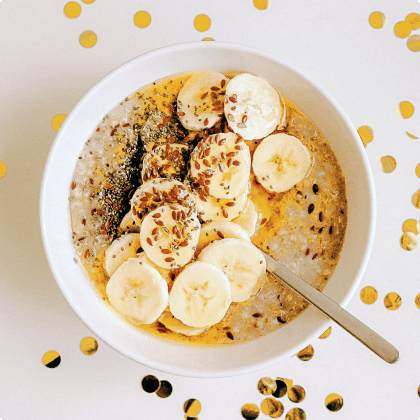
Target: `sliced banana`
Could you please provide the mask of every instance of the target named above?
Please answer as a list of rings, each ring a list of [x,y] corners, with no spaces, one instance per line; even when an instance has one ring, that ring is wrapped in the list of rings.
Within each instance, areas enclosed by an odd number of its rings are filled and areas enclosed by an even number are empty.
[[[140,132],[140,137],[142,141],[144,149],[149,153],[155,146],[175,143],[181,143],[187,134],[187,133],[174,115],[167,115],[165,112],[154,109],[150,114],[143,126]]]
[[[140,230],[140,242],[149,259],[159,266],[166,269],[173,269],[181,267],[187,264],[193,257],[197,246],[200,233],[200,223],[193,209],[174,204],[160,207],[149,213],[143,220]]]
[[[258,220],[258,213],[252,200],[249,197],[244,208],[238,217],[234,218],[232,222],[242,227],[247,233],[249,237],[252,237],[255,233]]]
[[[157,270],[165,280],[167,283],[170,290],[171,285],[172,287],[173,280],[171,276],[171,270],[160,267],[148,258],[146,252],[142,252],[137,254],[137,258],[144,264],[149,265],[153,268]]]
[[[232,291],[232,302],[243,302],[249,299],[252,295],[256,294],[263,285],[266,278],[266,262],[264,257],[260,251],[249,241],[242,239],[232,239],[230,238],[217,241],[205,247],[199,256],[200,261],[210,263],[222,269],[227,276],[230,282]]]
[[[109,277],[111,277],[114,273],[124,262],[130,258],[136,257],[136,255],[140,247],[140,241],[138,233],[130,233],[124,235],[119,238],[114,240],[108,248],[106,249],[105,254],[104,267]]]
[[[131,200],[131,206],[132,216],[138,226],[140,226],[144,217],[152,210],[165,204],[179,204],[183,206],[193,208],[198,212],[197,202],[199,201],[196,195],[192,191],[190,187],[174,179],[158,178],[149,181],[141,185],[135,192]],[[202,207],[200,203],[199,207],[202,212]]]
[[[168,287],[166,282],[162,277],[157,270],[146,264],[144,264],[137,258],[130,258],[117,269],[110,279],[106,287],[106,292],[110,303],[115,310],[131,322],[137,325],[142,324],[150,324],[157,320],[168,305]]]
[[[258,181],[264,188],[270,192],[283,192],[288,190],[301,181],[308,175],[313,164],[313,161],[310,153],[306,147],[298,138],[284,133],[279,133],[266,137],[258,146],[254,153],[252,167]]]
[[[165,327],[174,332],[184,335],[189,336],[193,336],[198,335],[206,331],[206,327],[197,328],[186,325],[181,321],[175,317],[170,311],[164,311],[162,315],[160,316],[159,320]]]
[[[218,221],[202,225],[200,233],[199,241],[197,246],[196,255],[199,255],[204,248],[208,245],[214,241],[223,239],[228,238],[232,238],[243,239],[249,241],[251,241],[246,231],[239,226],[239,225],[232,222],[224,221]]]
[[[143,167],[141,175],[143,182],[157,178],[175,178],[179,180],[183,180],[187,173],[187,166],[189,158],[189,149],[187,145],[172,144],[168,144],[156,147],[150,152],[145,155],[143,159]]]
[[[194,262],[187,266],[180,274],[175,281],[169,297],[169,305],[171,313],[185,324],[191,327],[201,328],[213,325],[221,321],[225,315],[231,303],[231,287],[228,279],[221,269],[211,264],[204,262]]]
[[[226,90],[224,112],[229,126],[234,132],[239,134],[244,138],[248,140],[259,139],[265,137],[273,132],[276,128],[280,128],[280,122],[284,120],[285,109],[283,100],[281,104],[279,93],[265,79],[247,73],[243,73],[233,77],[227,86]]]
[[[222,74],[211,70],[197,72],[190,77],[179,92],[177,100],[177,114],[183,126],[189,130],[201,130],[212,127],[220,120],[223,115],[223,108],[225,87],[230,80]]]
[[[139,227],[135,222],[133,218],[132,213],[130,210],[123,218],[120,224],[121,229],[125,232],[140,232]]]
[[[249,148],[242,139],[241,137],[233,133],[222,133],[209,136],[200,141],[191,154],[191,172],[193,180],[197,186],[197,194],[205,199],[209,195],[218,198],[233,198],[238,196],[246,190],[249,180],[251,161]]]

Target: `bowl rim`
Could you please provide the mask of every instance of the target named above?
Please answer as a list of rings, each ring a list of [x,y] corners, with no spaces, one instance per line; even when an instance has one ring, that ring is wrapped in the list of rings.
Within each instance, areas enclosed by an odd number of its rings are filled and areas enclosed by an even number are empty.
[[[48,155],[44,169],[41,187],[40,200],[40,224],[43,243],[46,256],[55,280],[69,305],[76,314],[90,330],[117,351],[143,365],[160,371],[182,376],[195,377],[226,377],[244,374],[270,366],[296,353],[291,350],[274,358],[253,365],[226,371],[201,371],[182,369],[163,363],[156,362],[143,358],[139,359],[138,355],[132,354],[117,343],[111,342],[104,332],[87,317],[83,311],[72,299],[62,280],[62,275],[55,265],[50,241],[46,233],[46,226],[47,220],[46,213],[48,204],[46,198],[48,194],[47,189],[47,182],[54,160],[54,152],[59,147],[60,140],[63,134],[72,123],[74,117],[83,106],[84,102],[90,97],[103,88],[108,82],[116,77],[138,61],[146,61],[154,57],[171,52],[197,48],[204,49],[215,49],[234,50],[259,56],[286,68],[295,73],[315,88],[334,108],[339,115],[346,128],[352,136],[366,174],[367,185],[369,198],[368,209],[369,220],[367,221],[369,228],[368,236],[363,254],[363,258],[354,281],[344,297],[339,303],[344,308],[355,293],[367,266],[373,245],[376,220],[376,204],[375,191],[372,172],[367,156],[358,135],[349,118],[341,107],[331,95],[307,75],[286,61],[276,56],[258,49],[239,44],[216,41],[207,42],[197,41],[170,45],[147,52],[133,58],[110,72],[91,88],[79,101],[66,118],[57,133]],[[308,344],[320,335],[333,323],[325,316],[325,321],[304,340]],[[241,346],[241,343],[234,346]]]

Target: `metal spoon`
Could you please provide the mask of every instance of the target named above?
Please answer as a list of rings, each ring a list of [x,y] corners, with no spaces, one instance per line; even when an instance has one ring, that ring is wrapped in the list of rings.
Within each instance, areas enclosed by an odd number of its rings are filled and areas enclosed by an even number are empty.
[[[264,255],[267,265],[267,271],[271,272],[273,275],[293,289],[306,300],[317,308],[343,328],[381,358],[391,364],[397,362],[399,358],[399,354],[398,350],[383,338],[326,296],[284,267],[263,251],[261,251]]]

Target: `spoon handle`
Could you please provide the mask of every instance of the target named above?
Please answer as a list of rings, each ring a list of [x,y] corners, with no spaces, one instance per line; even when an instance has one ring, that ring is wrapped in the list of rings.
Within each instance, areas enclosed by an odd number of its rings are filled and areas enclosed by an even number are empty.
[[[387,341],[329,298],[284,267],[263,251],[267,264],[267,270],[294,290],[306,300],[317,308],[343,328],[376,354],[388,363],[393,363],[397,362],[399,358],[399,351]]]

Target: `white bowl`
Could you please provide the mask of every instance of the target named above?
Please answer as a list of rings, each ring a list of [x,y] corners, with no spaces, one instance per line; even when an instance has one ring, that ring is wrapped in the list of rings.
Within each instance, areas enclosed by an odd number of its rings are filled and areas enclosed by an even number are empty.
[[[296,319],[273,333],[253,341],[232,345],[199,347],[177,344],[145,333],[119,317],[100,296],[87,279],[80,265],[73,261],[75,253],[72,247],[68,195],[76,161],[84,145],[104,115],[129,94],[149,83],[172,74],[201,69],[211,69],[221,72],[244,71],[262,76],[299,107],[320,129],[334,150],[346,177],[348,200],[348,224],[343,251],[335,271],[324,290],[326,295],[342,306],[347,304],[357,288],[366,267],[373,241],[375,221],[375,203],[374,188],[369,164],[359,137],[345,113],[329,94],[304,74],[279,58],[245,46],[216,42],[195,42],[162,48],[137,57],[113,71],[87,93],[63,123],[52,146],[45,169],[41,194],[41,226],[45,250],[52,271],[59,287],[70,305],[83,322],[102,340],[121,353],[146,366],[173,374],[197,377],[222,377],[246,373],[271,365],[297,353],[328,328],[331,321],[312,306]]]

